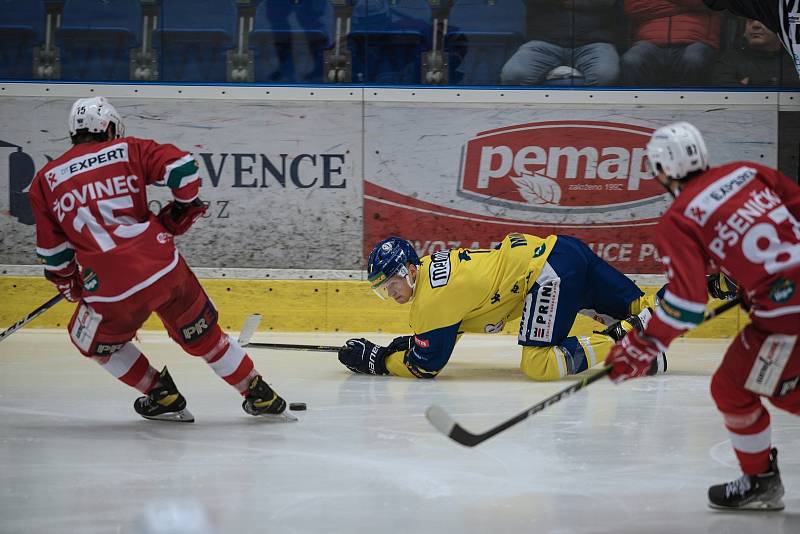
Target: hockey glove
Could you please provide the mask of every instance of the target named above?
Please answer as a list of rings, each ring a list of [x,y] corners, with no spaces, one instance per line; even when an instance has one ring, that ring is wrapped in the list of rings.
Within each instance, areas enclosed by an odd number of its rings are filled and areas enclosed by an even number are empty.
[[[208,207],[198,198],[189,203],[175,201],[171,201],[162,208],[156,217],[168,232],[174,235],[182,235],[207,211]]]
[[[722,273],[714,273],[716,274],[707,275],[707,286],[709,295],[715,298],[723,300],[729,300],[735,297],[738,292],[737,284],[731,279]]]
[[[608,378],[617,383],[630,379],[647,375],[653,361],[659,356],[660,352],[651,339],[634,329],[626,335],[622,340],[614,345],[605,361],[606,366],[613,366]]]
[[[71,275],[63,276],[59,275],[45,270],[45,278],[55,285],[58,291],[62,294],[64,298],[70,302],[78,302],[82,297],[84,290],[80,274],[79,269],[75,268]]]
[[[414,347],[414,336],[400,336],[393,339],[391,343],[386,347],[389,355],[401,351],[405,352]]]
[[[388,348],[377,345],[363,338],[349,339],[339,351],[338,356],[339,361],[354,373],[378,375],[385,375],[389,374],[385,362],[387,357],[392,351]]]

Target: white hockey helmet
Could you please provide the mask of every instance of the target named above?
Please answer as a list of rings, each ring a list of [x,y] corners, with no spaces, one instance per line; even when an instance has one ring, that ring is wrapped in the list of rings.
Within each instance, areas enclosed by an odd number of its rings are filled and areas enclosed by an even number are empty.
[[[73,136],[80,131],[85,130],[91,133],[102,133],[107,131],[109,124],[113,123],[115,126],[116,137],[124,137],[124,126],[120,116],[112,105],[107,101],[105,97],[99,96],[98,97],[84,98],[77,100],[72,106],[69,117],[69,135]]]
[[[680,180],[693,172],[707,169],[709,166],[707,149],[703,137],[696,127],[687,122],[678,122],[656,129],[647,145],[647,155],[652,171],[656,172],[660,167],[668,178]]]

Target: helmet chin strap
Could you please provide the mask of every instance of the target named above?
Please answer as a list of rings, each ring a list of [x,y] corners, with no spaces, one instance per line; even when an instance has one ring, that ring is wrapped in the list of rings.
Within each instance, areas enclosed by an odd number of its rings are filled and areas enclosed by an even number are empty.
[[[412,301],[415,295],[415,290],[417,277],[416,272],[413,277],[413,281],[411,280],[412,276],[412,274],[410,270],[409,270],[408,274],[404,277],[407,283],[412,290],[412,293],[410,299],[409,297],[409,302]]]

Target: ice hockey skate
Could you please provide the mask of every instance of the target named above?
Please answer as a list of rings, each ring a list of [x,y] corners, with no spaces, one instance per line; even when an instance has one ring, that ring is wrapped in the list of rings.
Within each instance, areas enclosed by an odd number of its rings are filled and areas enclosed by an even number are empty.
[[[138,398],[134,403],[134,408],[137,413],[146,419],[179,422],[194,422],[194,415],[186,409],[186,400],[178,390],[165,366],[159,375],[156,384],[147,395]]]
[[[248,393],[245,397],[242,406],[245,412],[251,415],[257,416],[277,422],[292,422],[297,421],[296,417],[286,411],[287,406],[285,400],[281,397],[258,375],[252,379],[248,387]]]
[[[709,507],[717,509],[734,510],[778,511],[784,509],[782,498],[784,491],[777,463],[777,449],[773,448],[770,453],[770,466],[769,471],[758,475],[743,475],[738,479],[727,483],[711,486],[708,491]]]

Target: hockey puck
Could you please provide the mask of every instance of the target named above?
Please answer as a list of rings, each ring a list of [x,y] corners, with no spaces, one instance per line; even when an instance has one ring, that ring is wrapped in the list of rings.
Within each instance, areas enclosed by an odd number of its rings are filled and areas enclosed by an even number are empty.
[[[300,402],[293,402],[289,404],[289,409],[293,411],[303,411],[307,409],[307,407],[306,403]]]

